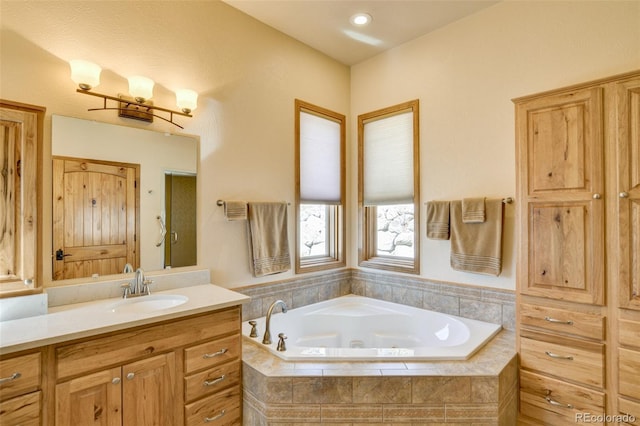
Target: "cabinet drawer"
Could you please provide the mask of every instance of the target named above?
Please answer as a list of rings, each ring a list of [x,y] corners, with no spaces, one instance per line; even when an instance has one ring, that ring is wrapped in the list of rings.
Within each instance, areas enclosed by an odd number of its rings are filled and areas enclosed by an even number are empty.
[[[637,426],[640,426],[640,403],[623,398],[618,397],[618,404],[619,412],[622,417],[620,420],[625,424]]]
[[[40,426],[41,396],[41,391],[37,391],[7,400],[0,403],[0,425],[6,425],[35,426]]]
[[[239,331],[240,323],[240,310],[238,306],[212,313],[152,326],[141,327],[80,342],[56,347],[57,367],[58,379],[80,374],[124,363],[130,360],[174,349],[178,347],[187,345],[195,341],[207,340]]]
[[[236,385],[240,382],[240,364],[237,360],[236,361],[194,374],[185,378],[185,401],[189,402],[201,397],[218,391],[229,386]]]
[[[600,315],[571,311],[543,306],[523,303],[520,309],[520,321],[522,325],[537,327],[550,331],[570,334],[582,337],[600,340],[604,340],[604,326],[605,318]]]
[[[620,393],[640,400],[640,352],[619,348],[618,352],[619,356],[619,389]]]
[[[521,338],[521,368],[536,370],[589,385],[603,387],[604,381],[604,345],[599,343],[581,342],[568,339],[562,339],[563,344],[558,341],[554,342],[554,338],[550,336],[550,340],[538,340],[531,338]]]
[[[185,373],[187,374],[201,369],[215,366],[235,359],[239,359],[241,350],[241,339],[240,335],[236,335],[208,342],[185,349]]]
[[[240,408],[240,388],[237,386],[210,396],[185,406],[185,422],[186,426],[206,425],[211,426],[234,425],[240,424],[241,413]]]
[[[521,370],[520,377],[520,401],[522,414],[540,420],[543,424],[556,425],[570,424],[575,425],[578,418],[585,415],[596,416],[604,415],[605,407],[605,393],[592,390],[541,375]]]
[[[4,399],[13,396],[39,389],[41,385],[41,357],[40,353],[30,354],[11,358],[0,361],[0,398]]]

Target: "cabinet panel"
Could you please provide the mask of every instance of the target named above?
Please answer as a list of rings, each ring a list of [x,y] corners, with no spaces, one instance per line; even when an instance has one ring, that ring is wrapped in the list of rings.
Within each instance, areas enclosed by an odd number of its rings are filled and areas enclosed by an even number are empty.
[[[0,378],[2,381],[0,384],[0,398],[3,399],[38,389],[41,385],[41,357],[40,353],[30,354],[11,358],[0,361]]]
[[[593,343],[581,342],[565,339],[563,343],[539,340],[523,337],[521,341],[521,368],[535,370],[571,380],[592,386],[603,387],[604,383],[604,345]]]
[[[604,338],[604,328],[605,318],[601,315],[592,314],[562,309],[551,308],[546,306],[522,303],[520,307],[520,323],[523,325],[537,327],[547,330],[560,333],[565,333],[588,338],[600,340]]]
[[[634,398],[640,400],[640,352],[639,352],[621,348],[618,350],[619,358],[619,389],[620,393]]]
[[[121,416],[121,368],[114,368],[78,378],[56,385],[56,407],[55,411],[56,425],[84,425],[107,426],[118,426],[122,425]]]
[[[618,398],[618,402],[619,412],[622,416],[626,417],[622,420],[627,424],[636,426],[640,426],[640,403],[624,398]]]
[[[585,388],[541,375],[521,370],[520,383],[521,412],[525,415],[529,416],[549,425],[575,425],[577,416],[587,413],[596,416],[605,414],[605,397],[604,393]],[[595,423],[589,422],[593,424],[603,424]]]
[[[617,119],[618,159],[617,163],[618,185],[618,203],[619,253],[620,306],[632,309],[640,310],[640,79],[633,79],[617,84]]]
[[[232,388],[194,402],[185,406],[185,425],[190,426],[205,425],[214,426],[237,425],[241,424],[240,387],[234,387]]]
[[[148,426],[169,425],[175,424],[176,397],[175,392],[175,354],[172,352],[126,365],[122,368],[123,376],[123,395],[122,408],[124,425]]]
[[[40,416],[41,406],[41,391],[35,392],[4,401],[0,403],[0,425],[41,426]]]

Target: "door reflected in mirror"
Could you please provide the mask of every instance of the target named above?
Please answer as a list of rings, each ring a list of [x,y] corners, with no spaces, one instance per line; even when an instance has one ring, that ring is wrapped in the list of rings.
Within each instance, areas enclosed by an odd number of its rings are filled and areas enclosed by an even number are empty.
[[[52,115],[53,194],[52,268],[54,280],[107,275],[123,272],[126,264],[152,271],[169,267],[197,265],[196,238],[196,189],[198,153],[198,142],[196,137],[176,135],[62,116]]]

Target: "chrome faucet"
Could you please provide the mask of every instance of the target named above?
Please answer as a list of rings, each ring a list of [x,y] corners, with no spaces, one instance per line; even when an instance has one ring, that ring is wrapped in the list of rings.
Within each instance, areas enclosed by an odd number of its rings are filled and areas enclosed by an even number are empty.
[[[282,305],[282,313],[286,313],[288,308],[285,302],[281,300],[277,300],[271,304],[267,312],[266,318],[265,331],[262,342],[264,344],[272,344],[270,329],[270,324],[271,316],[275,307],[279,304]]]
[[[135,275],[132,283],[127,282],[122,284],[121,287],[123,290],[123,298],[143,296],[146,295],[150,295],[151,293],[149,286],[153,281],[145,278],[143,268],[139,268],[135,271]]]

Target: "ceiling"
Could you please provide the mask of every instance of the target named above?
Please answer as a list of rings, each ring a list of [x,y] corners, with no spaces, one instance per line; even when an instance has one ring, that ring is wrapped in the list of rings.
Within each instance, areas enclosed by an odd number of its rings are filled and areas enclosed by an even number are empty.
[[[222,0],[227,4],[280,31],[320,51],[346,65],[354,65],[382,52],[440,28],[499,2],[491,0],[301,0]],[[350,23],[350,17],[357,13],[366,13],[372,16],[372,22],[364,27],[357,27]]]

